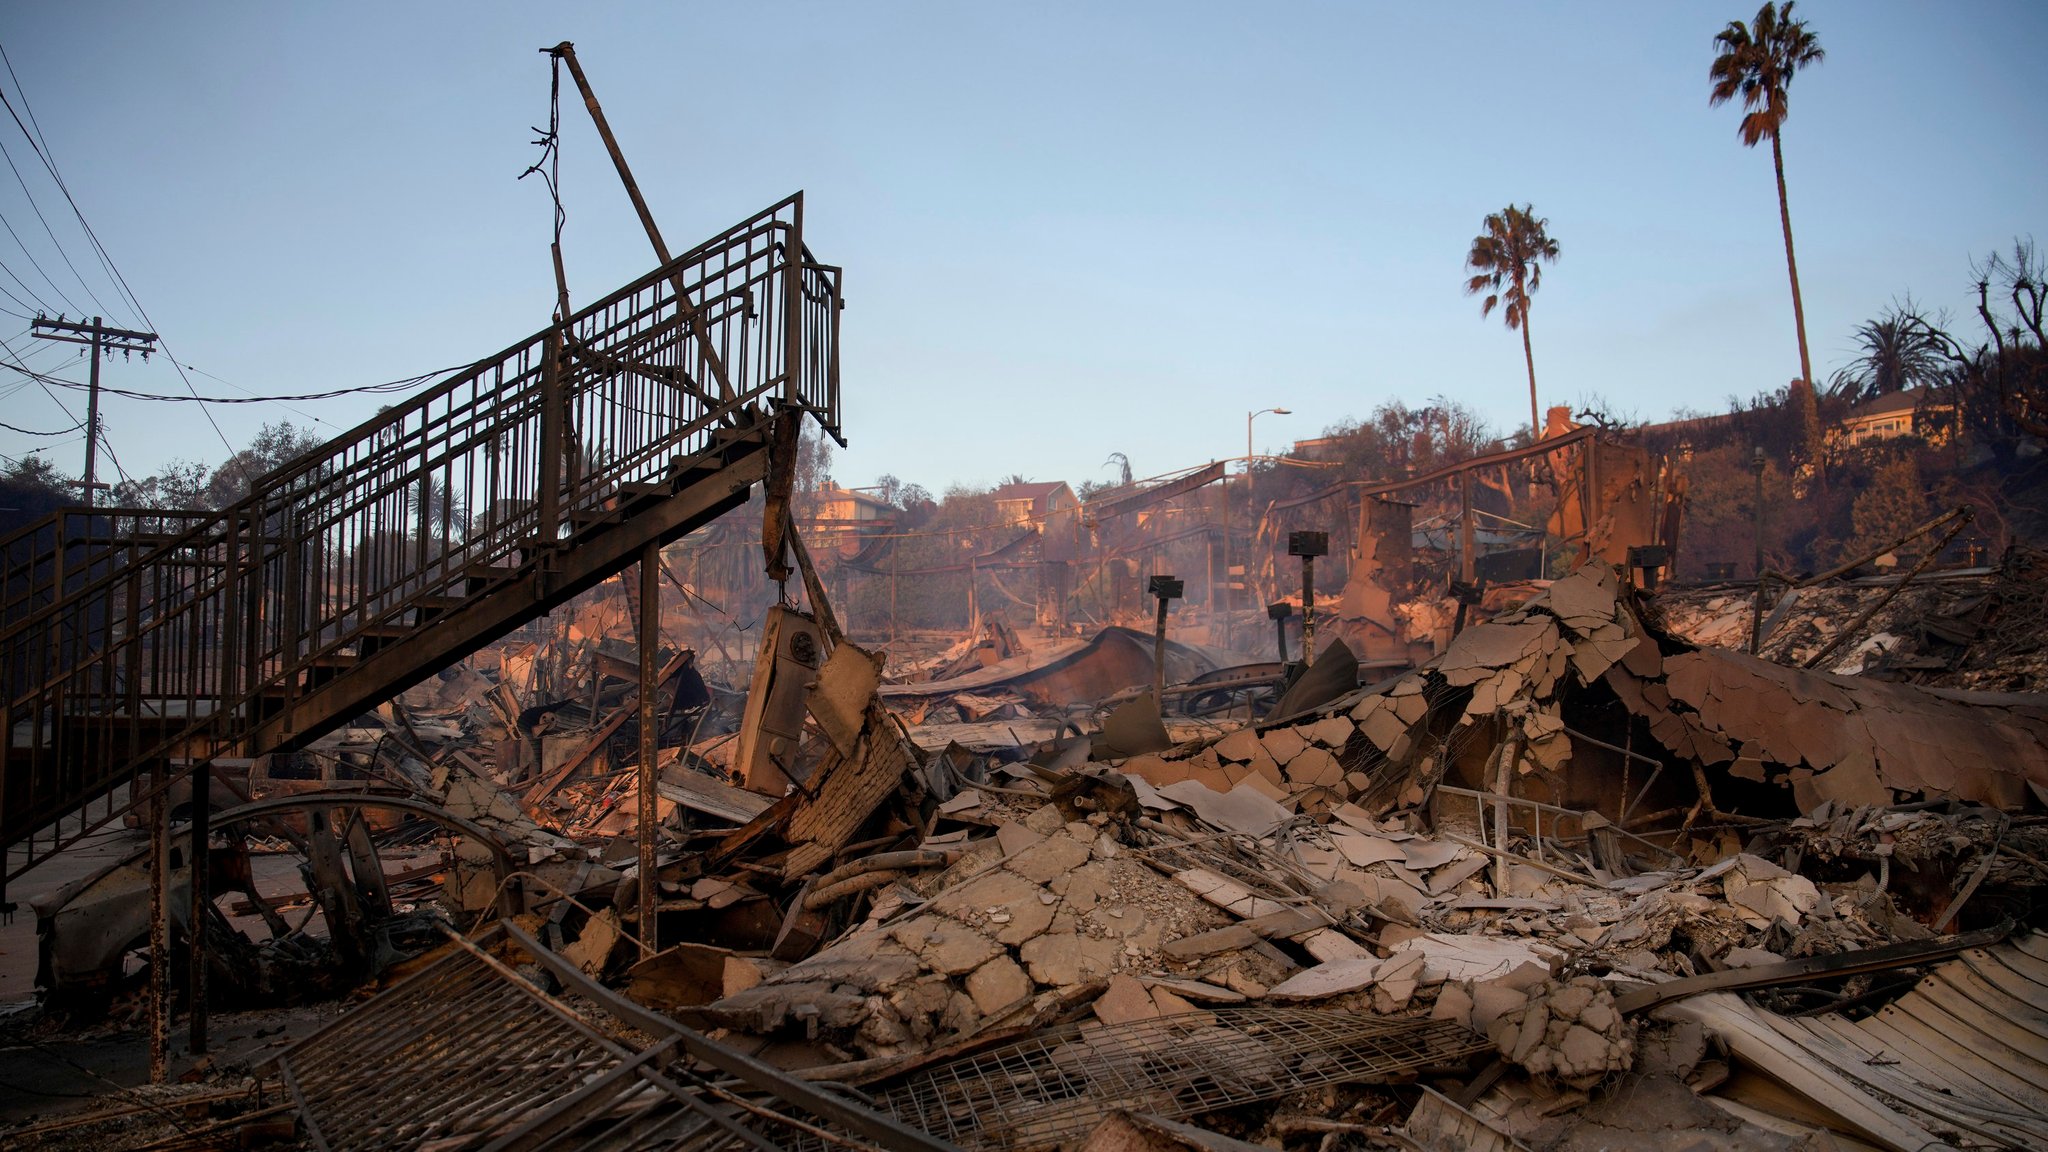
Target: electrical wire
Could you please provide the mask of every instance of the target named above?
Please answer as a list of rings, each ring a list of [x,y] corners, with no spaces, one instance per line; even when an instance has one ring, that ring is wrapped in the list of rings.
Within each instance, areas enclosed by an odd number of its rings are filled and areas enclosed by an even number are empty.
[[[56,168],[45,138],[42,134],[38,122],[33,132],[22,122],[20,114],[15,111],[12,102],[8,101],[4,90],[0,90],[0,106],[4,106],[21,130],[33,150],[59,189],[99,258],[104,270],[118,282],[120,277],[69,191],[68,186]],[[26,91],[13,71],[10,60],[5,58],[4,47],[0,47],[0,62],[4,64],[21,100],[23,109],[28,111],[30,121],[34,122],[33,111],[29,104]],[[98,303],[98,298],[80,276],[80,283]],[[60,243],[59,248],[60,255],[64,255],[67,266],[72,266]],[[78,275],[76,269],[72,267],[74,275]],[[135,303],[131,295],[129,303]],[[34,206],[33,196],[30,204]],[[12,167],[11,157],[8,162]]]
[[[186,396],[135,391],[102,384],[99,390],[104,394],[118,395],[126,398],[156,402],[218,404],[228,405],[322,400],[348,395],[405,392],[453,369],[445,369],[419,376],[379,384],[336,389],[321,392],[272,396],[252,395],[239,397],[190,395]],[[76,390],[88,389],[91,385],[45,376],[46,381]],[[0,361],[0,366],[15,368],[16,372],[26,370]]]
[[[14,240],[30,263],[71,311],[80,313],[84,312],[56,283],[42,267],[12,227],[11,223],[7,222],[4,216],[0,216],[0,224]],[[30,295],[41,303],[40,296],[31,291]],[[51,309],[44,303],[42,310],[46,313]],[[27,291],[27,286],[23,282],[22,287]],[[33,198],[30,202],[33,208]],[[9,275],[14,275],[10,270]]]
[[[0,293],[3,293],[21,307],[30,309],[38,314],[47,314],[48,307],[34,291],[16,274],[4,262],[0,262],[0,272],[5,272],[10,279],[36,303],[32,305],[22,300],[0,285]],[[23,319],[33,319],[33,316],[24,316]]]
[[[0,420],[0,428],[24,435],[42,437],[60,436],[84,428],[83,420],[68,428],[55,431],[40,431],[22,428]]]
[[[0,142],[0,159],[4,159],[10,169],[15,175],[32,209],[43,226],[57,252],[80,285],[95,302],[103,315],[110,316],[117,315],[113,309],[107,307],[77,270],[61,242],[57,240],[26,182],[12,158],[11,154],[5,147],[4,142]],[[63,297],[69,301],[68,295],[51,280],[51,286]],[[0,92],[0,103],[5,103],[6,98],[4,92]],[[35,148],[35,141],[30,137],[31,148]],[[27,130],[24,126],[23,131],[26,136]],[[12,111],[11,104],[7,108]],[[18,116],[15,120],[20,123]]]
[[[155,325],[77,205],[46,147],[47,141],[40,138],[40,130],[32,132],[7,98],[4,90],[0,90],[0,106],[4,106],[58,187],[105,269],[112,278],[120,293],[135,310],[145,325],[154,331]],[[202,406],[201,411],[228,453],[228,463],[233,464],[242,472],[244,481],[250,480],[245,463],[236,464],[236,451],[214,418],[210,409]],[[172,355],[166,340],[159,334],[156,339],[166,358],[170,359],[187,389],[197,399],[197,392],[183,368]],[[0,47],[0,63],[4,63],[25,108],[29,110],[30,120],[34,119],[25,89],[21,85],[4,53],[4,47]],[[35,207],[33,196],[30,196],[31,207]],[[7,161],[12,168],[13,164],[10,156]],[[0,146],[0,154],[4,154],[4,146]],[[64,251],[59,244],[60,255]],[[40,219],[40,208],[36,211]]]

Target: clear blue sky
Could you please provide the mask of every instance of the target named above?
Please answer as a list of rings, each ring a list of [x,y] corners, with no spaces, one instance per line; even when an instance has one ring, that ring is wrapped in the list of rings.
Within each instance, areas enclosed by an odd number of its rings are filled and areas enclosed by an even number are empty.
[[[0,15],[0,36],[76,200],[179,359],[250,390],[291,393],[381,381],[469,360],[544,326],[551,305],[547,199],[536,181],[516,182],[547,109],[546,44],[573,39],[670,242],[680,248],[801,187],[812,249],[846,270],[844,483],[865,484],[884,471],[934,489],[1004,477],[1103,479],[1108,452],[1128,452],[1140,476],[1243,452],[1245,411],[1282,404],[1296,414],[1259,420],[1259,447],[1278,447],[1389,400],[1460,399],[1506,430],[1527,419],[1520,340],[1461,293],[1461,260],[1485,213],[1529,200],[1563,246],[1532,313],[1538,382],[1546,403],[1599,397],[1647,419],[1784,384],[1798,369],[1768,150],[1739,147],[1734,109],[1706,106],[1712,33],[1755,3],[1218,4],[14,4]],[[2038,98],[2048,5],[2020,1],[1942,4],[1801,0],[1829,58],[1797,79],[1784,143],[1816,374],[1845,361],[1852,328],[1902,293],[1965,315],[1971,257],[2048,226],[2048,136]],[[585,302],[645,272],[654,261],[581,108],[565,103],[566,253],[574,298]],[[0,136],[85,283],[66,270],[11,173],[0,171],[0,213],[56,284],[39,278],[15,240],[0,233],[0,261],[57,308],[95,289],[119,322],[141,324],[111,288],[11,120]],[[177,456],[219,462],[227,449],[193,408],[113,399],[105,415],[119,460],[138,476]],[[38,430],[71,424],[41,392],[0,371],[0,420]],[[267,404],[216,411],[237,448],[265,421],[305,416]],[[84,377],[62,350],[13,339],[27,323],[0,315],[8,342],[34,365]],[[298,405],[336,431],[370,414],[377,398]],[[154,391],[181,387],[167,367],[113,366],[108,382]],[[40,442],[0,430],[0,452],[11,457]],[[82,444],[52,450],[74,472]]]

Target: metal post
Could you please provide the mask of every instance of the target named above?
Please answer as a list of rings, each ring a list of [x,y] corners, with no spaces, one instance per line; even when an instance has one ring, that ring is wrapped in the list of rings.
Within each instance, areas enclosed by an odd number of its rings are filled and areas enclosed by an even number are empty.
[[[660,636],[659,587],[656,579],[661,563],[659,542],[647,543],[639,562],[640,595],[639,694],[640,748],[638,783],[638,920],[641,942],[649,951],[659,951],[655,906],[656,887],[655,866],[657,743],[655,698],[657,689],[656,650]]]
[[[190,914],[188,922],[188,954],[189,1048],[193,1055],[206,1054],[208,1024],[206,951],[204,945],[204,933],[210,907],[210,795],[213,770],[211,761],[202,761],[193,772],[191,779],[190,847],[188,851],[190,870]]]
[[[1288,661],[1286,630],[1286,621],[1293,613],[1292,606],[1284,602],[1278,602],[1268,606],[1268,616],[1275,622],[1279,661],[1284,666]]]
[[[1476,581],[1475,533],[1470,471],[1459,473],[1460,495],[1460,580],[1468,586]]]
[[[1328,533],[1316,531],[1297,531],[1289,534],[1289,554],[1301,557],[1303,565],[1303,667],[1312,667],[1315,654],[1314,637],[1314,591],[1313,574],[1315,557],[1328,554]]]
[[[1165,682],[1165,645],[1166,627],[1169,603],[1166,597],[1160,596],[1157,601],[1154,654],[1155,658],[1154,699],[1159,702],[1163,712],[1163,693]]]
[[[1303,599],[1303,666],[1312,666],[1315,654],[1314,555],[1306,555],[1302,557]]]
[[[108,327],[100,317],[93,317],[90,324],[80,321],[54,320],[38,317],[31,322],[30,336],[73,343],[91,348],[87,429],[87,444],[83,478],[84,504],[88,507],[95,506],[98,485],[96,465],[99,424],[100,368],[103,355],[106,351],[142,352],[146,360],[157,338],[155,334]]]
[[[543,547],[553,545],[559,534],[566,403],[562,393],[560,364],[562,353],[562,341],[559,332],[550,330],[543,339],[541,423],[536,497],[538,502],[538,539]]]
[[[169,983],[170,953],[169,928],[169,845],[167,779],[164,763],[159,759],[151,771],[148,816],[151,833],[150,964],[148,1009],[149,1015],[149,1054],[151,1083],[165,1083],[168,1078]]]
[[[96,316],[92,321],[91,353],[89,376],[89,393],[87,427],[87,444],[84,469],[84,503],[88,508],[96,505],[96,457],[99,421],[100,377],[100,365],[102,346],[102,319]]]
[[[1170,601],[1181,598],[1185,591],[1184,581],[1170,575],[1155,574],[1149,578],[1148,591],[1157,598],[1154,656],[1155,667],[1154,684],[1154,698],[1163,717],[1164,707],[1166,624]]]
[[[1233,640],[1230,613],[1232,604],[1231,539],[1230,487],[1227,482],[1218,486],[1222,508],[1222,579],[1221,594],[1218,605],[1222,615],[1222,645],[1228,648]]]
[[[1759,445],[1753,451],[1752,464],[1755,480],[1753,549],[1753,574],[1756,581],[1750,641],[1748,651],[1755,655],[1760,648],[1766,595],[1763,554],[1764,516],[1764,477],[1767,461],[1764,451]]]
[[[567,64],[593,122],[663,268],[673,263],[670,253],[631,172],[595,94],[574,53],[572,42],[564,41],[553,47],[539,50]],[[670,280],[676,295],[676,306],[696,338],[702,356],[718,388],[720,401],[729,402],[734,398],[724,364],[701,314],[689,300],[682,275],[676,274]],[[799,193],[787,260],[794,271],[788,289],[787,313],[790,337],[795,333],[801,302],[800,282],[803,259],[801,236],[801,197]],[[790,376],[786,394],[794,400],[799,359],[793,342],[784,350]]]

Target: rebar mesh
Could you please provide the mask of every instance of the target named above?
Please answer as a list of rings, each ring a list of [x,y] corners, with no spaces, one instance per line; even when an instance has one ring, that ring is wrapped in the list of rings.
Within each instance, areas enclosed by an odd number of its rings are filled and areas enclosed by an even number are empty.
[[[778,1099],[702,1078],[682,1059],[677,1036],[646,1038],[596,1005],[580,999],[573,1007],[467,951],[457,950],[275,1058],[316,1146],[328,1152],[436,1147],[478,1152],[514,1152],[544,1148],[620,1152],[632,1149],[708,1152],[730,1148],[781,1149],[805,1139],[836,1150],[878,1150],[882,1145],[838,1132]]]
[[[1112,1112],[1131,1109],[1173,1119],[1191,1116],[1333,1083],[1383,1081],[1428,1067],[1457,1064],[1490,1047],[1484,1038],[1450,1021],[1383,1017],[1333,1010],[1242,1005],[1114,1026],[1072,1025],[920,1072],[877,1095],[883,1109],[910,1125],[967,1147],[1026,1152],[1085,1135]]]

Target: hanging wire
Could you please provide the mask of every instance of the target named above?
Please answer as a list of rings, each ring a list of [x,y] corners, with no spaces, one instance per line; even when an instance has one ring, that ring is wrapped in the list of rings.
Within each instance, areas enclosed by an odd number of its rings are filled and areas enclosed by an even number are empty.
[[[534,144],[542,149],[541,157],[519,176],[520,181],[531,175],[539,175],[548,189],[552,203],[552,226],[551,257],[558,290],[558,306],[555,318],[556,324],[564,323],[570,315],[568,290],[561,250],[561,242],[566,216],[560,193],[559,161],[560,154],[559,106],[561,57],[554,54],[551,58],[551,79],[549,127],[544,131],[535,126],[536,138]]]

